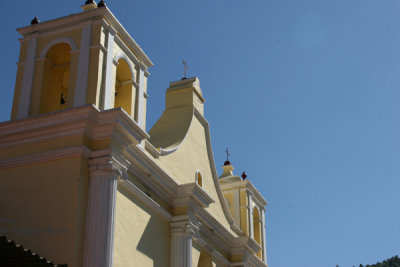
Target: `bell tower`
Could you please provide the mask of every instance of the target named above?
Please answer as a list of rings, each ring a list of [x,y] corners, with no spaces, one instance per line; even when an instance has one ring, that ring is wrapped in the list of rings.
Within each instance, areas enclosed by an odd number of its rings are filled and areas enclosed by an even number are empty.
[[[89,0],[82,6],[83,12],[40,23],[36,17],[29,26],[19,28],[18,32],[23,36],[20,40],[20,51],[12,111],[11,120],[19,120],[46,113],[59,111],[92,104],[100,110],[105,110],[120,107],[145,131],[148,68],[154,65],[143,51],[114,16],[102,0],[97,5],[93,0]]]

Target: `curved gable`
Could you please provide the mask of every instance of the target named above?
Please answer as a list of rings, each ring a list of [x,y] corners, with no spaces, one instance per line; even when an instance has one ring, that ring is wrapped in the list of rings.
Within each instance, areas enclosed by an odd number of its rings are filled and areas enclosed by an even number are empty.
[[[180,88],[170,87],[167,91],[167,108],[161,117],[149,132],[151,137],[149,141],[160,151],[161,156],[156,160],[161,167],[169,173],[176,181],[180,185],[196,182],[196,173],[200,173],[201,177],[201,188],[216,202],[211,204],[206,210],[231,233],[241,233],[234,225],[233,219],[226,206],[218,180],[211,145],[209,126],[202,114],[202,110],[195,106],[201,101],[197,97],[196,91],[201,91],[190,85],[199,81],[195,78],[188,81],[179,82],[190,86],[183,86],[179,84]],[[182,104],[182,106],[176,106],[176,102]],[[174,102],[172,108],[170,102]],[[194,101],[190,105],[190,100]]]

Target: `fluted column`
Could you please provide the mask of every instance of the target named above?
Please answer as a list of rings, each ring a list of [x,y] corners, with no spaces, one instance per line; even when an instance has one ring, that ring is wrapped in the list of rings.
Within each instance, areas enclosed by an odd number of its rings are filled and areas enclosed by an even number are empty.
[[[114,222],[115,216],[115,203],[117,187],[117,179],[122,176],[122,172],[126,170],[124,167],[114,161],[108,156],[104,156],[98,158],[90,159],[89,164],[90,177],[87,214],[85,239],[84,266],[89,267],[95,266],[98,267],[109,267],[113,265]]]
[[[198,223],[194,223],[189,220],[184,220],[170,223],[171,241],[171,245],[170,266],[177,267],[192,267],[192,239],[198,237],[199,225]]]

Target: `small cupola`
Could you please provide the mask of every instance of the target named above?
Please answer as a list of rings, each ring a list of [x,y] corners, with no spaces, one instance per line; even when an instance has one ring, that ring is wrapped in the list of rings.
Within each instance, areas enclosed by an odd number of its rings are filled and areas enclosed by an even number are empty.
[[[188,106],[192,106],[196,108],[200,113],[200,114],[204,115],[204,106],[203,104],[205,101],[203,97],[199,79],[196,77],[191,78],[187,78],[177,81],[171,82],[169,87],[166,93],[166,109],[171,109],[183,107]]]
[[[219,178],[220,178],[220,183],[242,181],[242,178],[233,174],[234,167],[232,165],[229,160],[227,160],[222,167],[223,168],[223,172]]]

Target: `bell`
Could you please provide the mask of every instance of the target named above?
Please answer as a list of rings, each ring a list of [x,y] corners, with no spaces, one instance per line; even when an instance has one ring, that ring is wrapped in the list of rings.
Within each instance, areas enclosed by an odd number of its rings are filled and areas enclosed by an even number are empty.
[[[64,100],[64,95],[65,94],[61,93],[60,104],[62,105],[66,103],[65,98]]]

